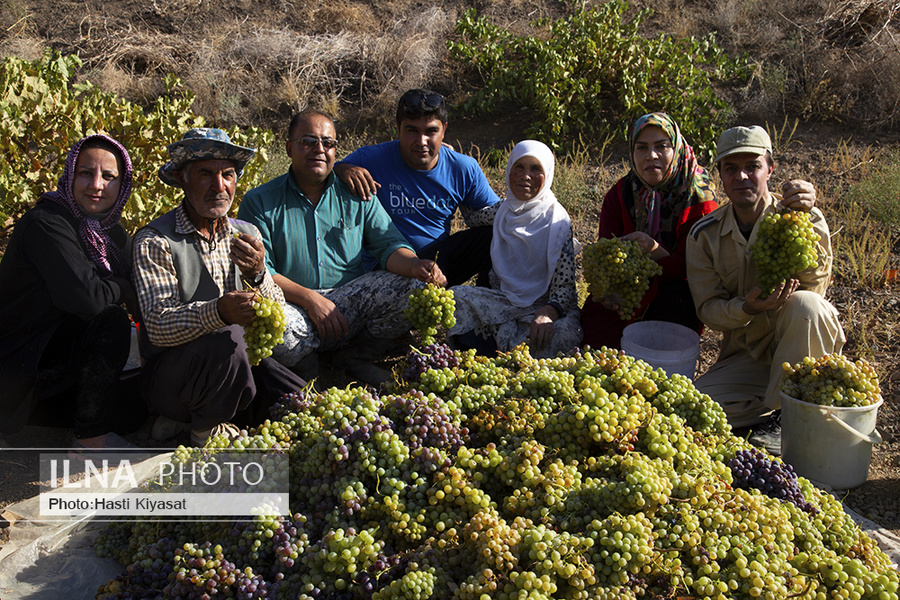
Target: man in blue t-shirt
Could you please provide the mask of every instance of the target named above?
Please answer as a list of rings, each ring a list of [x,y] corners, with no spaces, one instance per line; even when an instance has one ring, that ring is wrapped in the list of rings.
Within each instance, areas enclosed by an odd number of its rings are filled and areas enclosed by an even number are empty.
[[[420,258],[435,259],[450,285],[458,285],[477,275],[484,283],[491,265],[490,250],[493,217],[499,198],[491,188],[476,160],[453,150],[443,144],[448,118],[446,101],[441,95],[428,90],[416,89],[407,92],[400,98],[396,116],[399,134],[398,140],[360,148],[335,165],[334,171],[360,199],[376,195],[400,232],[404,235]],[[451,234],[451,225],[457,207],[467,225],[467,229]]]

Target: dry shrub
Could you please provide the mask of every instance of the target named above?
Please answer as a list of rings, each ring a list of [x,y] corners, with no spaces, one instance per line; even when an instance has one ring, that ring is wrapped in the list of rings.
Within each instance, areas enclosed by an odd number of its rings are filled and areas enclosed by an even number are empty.
[[[788,3],[777,0],[759,0],[755,2],[702,0],[709,10],[698,12],[698,18],[716,31],[718,40],[733,54],[747,52],[761,65],[738,101],[740,111],[752,118],[761,118],[772,113],[797,115],[802,119],[838,121],[848,125],[873,128],[897,123],[900,98],[900,56],[896,40],[900,3],[883,0],[846,0],[836,3],[823,0],[804,0]],[[812,21],[809,15],[826,15]]]
[[[28,36],[15,36],[0,42],[0,57],[17,57],[26,60],[36,60],[40,58],[43,53],[45,47],[42,41],[36,38]]]
[[[900,10],[900,4],[893,0],[844,0],[829,14],[823,20],[823,31],[825,38],[834,44],[846,47],[863,45],[868,42],[873,42],[880,36],[885,34],[890,35],[890,25],[896,25],[897,14]]]
[[[435,79],[436,69],[446,55],[445,39],[455,23],[456,15],[447,12],[439,7],[430,7],[396,23],[392,29],[379,38],[375,39],[368,49],[360,85],[362,105],[361,117],[366,120],[373,120],[383,125],[393,123],[397,99],[408,89],[425,86]]]

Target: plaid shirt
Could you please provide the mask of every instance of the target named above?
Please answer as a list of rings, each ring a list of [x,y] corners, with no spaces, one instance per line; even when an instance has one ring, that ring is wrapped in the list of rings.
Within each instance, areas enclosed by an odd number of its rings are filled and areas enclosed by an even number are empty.
[[[134,243],[134,279],[146,329],[151,342],[156,346],[167,347],[182,345],[227,325],[217,311],[217,299],[185,303],[181,299],[175,268],[167,240],[153,229],[143,228],[137,233]],[[198,237],[203,262],[222,294],[242,289],[239,271],[229,258],[230,243],[233,227],[219,228],[212,245],[199,234],[187,215],[183,206],[176,207],[176,231],[180,233],[192,233]],[[262,295],[284,303],[283,291],[274,282],[270,274],[264,268],[264,279],[258,290]],[[255,234],[258,239],[260,234],[255,229]]]

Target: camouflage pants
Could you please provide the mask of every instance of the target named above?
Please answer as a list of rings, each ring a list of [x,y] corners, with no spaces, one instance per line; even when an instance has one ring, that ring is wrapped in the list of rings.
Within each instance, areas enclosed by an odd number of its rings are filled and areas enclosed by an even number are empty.
[[[408,302],[409,295],[414,289],[424,286],[423,282],[386,271],[379,270],[368,273],[338,288],[317,291],[333,302],[347,322],[349,333],[341,338],[322,340],[314,323],[305,309],[286,302],[285,313],[287,323],[283,343],[274,349],[273,356],[277,361],[289,367],[295,366],[305,357],[315,351],[333,350],[347,345],[353,337],[364,331],[377,338],[397,338],[410,330],[411,324],[403,314]]]

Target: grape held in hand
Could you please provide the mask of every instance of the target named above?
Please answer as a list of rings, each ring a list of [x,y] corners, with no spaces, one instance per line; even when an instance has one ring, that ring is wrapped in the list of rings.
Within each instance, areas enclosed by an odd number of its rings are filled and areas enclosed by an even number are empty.
[[[583,263],[584,275],[593,296],[599,298],[615,293],[619,299],[619,315],[624,320],[630,320],[640,306],[642,298],[649,288],[652,277],[663,273],[660,265],[642,252],[638,243],[632,240],[625,240],[618,238],[601,238],[597,242],[585,245]]]
[[[779,284],[817,263],[817,243],[821,237],[815,232],[808,212],[786,210],[782,212],[767,214],[759,226],[755,243],[751,247],[751,253],[763,297],[770,295]]]
[[[285,330],[286,324],[283,308],[277,301],[257,294],[253,307],[256,313],[256,319],[244,327],[244,339],[247,345],[247,352],[251,365],[257,365],[263,359],[272,355],[272,351],[275,346],[283,342],[283,334]]]
[[[432,283],[427,283],[424,287],[414,290],[409,297],[409,303],[404,313],[411,323],[423,336],[423,343],[426,345],[434,343],[438,328],[442,326],[448,329],[456,324],[455,313],[455,303],[452,290],[441,287]]]

